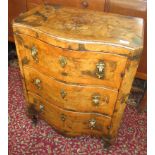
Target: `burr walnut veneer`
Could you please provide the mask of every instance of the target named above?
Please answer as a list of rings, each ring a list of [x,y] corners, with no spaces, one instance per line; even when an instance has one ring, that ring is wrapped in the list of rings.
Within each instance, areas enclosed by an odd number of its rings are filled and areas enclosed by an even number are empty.
[[[75,136],[84,134],[88,134],[101,137],[108,143],[112,142],[115,138],[119,127],[126,104],[125,103],[128,97],[131,87],[138,65],[143,45],[143,20],[139,18],[111,14],[81,9],[77,9],[69,7],[62,7],[58,5],[43,5],[35,8],[21,15],[14,21],[13,26],[15,40],[23,82],[26,100],[28,109],[32,112],[32,108],[38,113],[35,113],[48,122],[52,126],[60,132],[69,136]]]

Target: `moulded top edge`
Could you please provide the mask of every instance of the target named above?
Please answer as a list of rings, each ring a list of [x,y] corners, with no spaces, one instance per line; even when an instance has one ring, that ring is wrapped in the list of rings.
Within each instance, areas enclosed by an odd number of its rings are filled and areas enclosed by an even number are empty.
[[[119,15],[108,13],[87,10],[68,7],[64,7],[52,5],[43,5],[35,8],[27,12],[20,15],[14,22],[14,24],[19,24],[31,28],[36,31],[44,33],[57,39],[57,40],[70,42],[82,44],[108,44],[122,47],[126,48],[130,50],[138,49],[143,47],[143,19],[139,18]]]

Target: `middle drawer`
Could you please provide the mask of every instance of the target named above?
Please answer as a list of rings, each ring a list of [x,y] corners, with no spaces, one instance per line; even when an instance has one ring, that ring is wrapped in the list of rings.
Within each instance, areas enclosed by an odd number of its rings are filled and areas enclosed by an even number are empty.
[[[94,112],[101,113],[105,115],[112,115],[115,103],[117,96],[117,91],[115,90],[104,88],[105,87],[92,86],[86,85],[88,86],[77,85],[73,85],[61,82],[45,75],[34,69],[29,67],[23,67],[25,75],[25,79],[26,85],[27,90],[34,92],[44,98],[50,101],[60,107],[71,111],[88,112]]]

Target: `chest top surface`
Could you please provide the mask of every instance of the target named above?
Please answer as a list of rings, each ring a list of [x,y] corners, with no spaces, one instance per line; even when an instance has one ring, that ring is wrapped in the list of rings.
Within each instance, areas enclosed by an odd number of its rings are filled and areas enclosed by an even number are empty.
[[[125,16],[106,13],[81,9],[51,5],[43,5],[45,6],[40,6],[27,12],[22,14],[14,21],[14,25],[22,26],[27,27],[34,30],[38,32],[44,33],[47,35],[57,39],[58,40],[72,42],[88,44],[110,44],[116,46],[124,47],[128,49],[133,49],[133,50],[142,48],[143,44],[143,19],[139,18]]]

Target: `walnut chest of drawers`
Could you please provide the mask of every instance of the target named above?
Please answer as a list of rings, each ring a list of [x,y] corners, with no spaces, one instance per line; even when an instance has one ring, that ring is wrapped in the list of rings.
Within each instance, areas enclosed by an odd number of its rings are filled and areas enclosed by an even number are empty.
[[[129,17],[81,9],[72,8],[55,5],[43,5],[35,8],[19,16],[13,23],[13,27],[20,68],[23,79],[24,90],[28,108],[33,107],[40,117],[46,121],[54,128],[65,135],[72,136],[76,136],[86,134],[102,137],[107,142],[112,142],[115,138],[117,134],[126,104],[125,103],[128,97],[138,64],[143,46],[143,20],[139,18]]]

